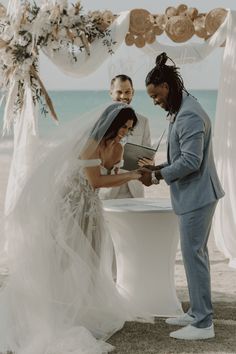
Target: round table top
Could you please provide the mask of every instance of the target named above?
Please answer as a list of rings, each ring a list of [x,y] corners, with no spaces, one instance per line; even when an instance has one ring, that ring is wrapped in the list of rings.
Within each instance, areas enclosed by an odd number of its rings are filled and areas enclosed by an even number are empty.
[[[107,212],[137,212],[144,213],[169,212],[173,212],[170,199],[166,198],[157,198],[153,199],[149,198],[129,198],[125,199],[117,199],[103,200],[103,209]]]

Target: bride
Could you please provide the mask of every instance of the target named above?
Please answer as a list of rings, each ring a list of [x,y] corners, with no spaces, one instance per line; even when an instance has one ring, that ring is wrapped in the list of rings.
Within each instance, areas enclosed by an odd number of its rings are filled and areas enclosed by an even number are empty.
[[[117,166],[122,160],[123,149],[120,140],[133,129],[137,122],[136,115],[131,107],[121,103],[113,103],[105,109],[98,119],[85,129],[80,126],[74,130],[74,136],[59,144],[37,158],[40,162],[27,182],[12,212],[6,217],[5,228],[9,274],[0,290],[0,353],[11,351],[17,354],[98,354],[110,352],[114,348],[104,341],[123,326],[126,320],[151,320],[142,311],[129,302],[129,296],[120,295],[112,279],[112,260],[113,252],[111,240],[105,226],[101,203],[98,197],[98,188],[103,187],[118,186],[128,181],[141,178],[138,170],[119,174]]]

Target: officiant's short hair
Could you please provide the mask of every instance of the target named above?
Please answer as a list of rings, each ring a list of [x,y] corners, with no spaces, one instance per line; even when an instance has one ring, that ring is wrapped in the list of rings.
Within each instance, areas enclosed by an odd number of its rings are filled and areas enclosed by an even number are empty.
[[[133,87],[133,83],[131,78],[127,75],[123,74],[118,74],[120,75],[117,75],[113,78],[112,78],[110,86],[113,87],[115,81],[118,80],[123,81],[121,82],[129,81],[131,85],[132,89]]]

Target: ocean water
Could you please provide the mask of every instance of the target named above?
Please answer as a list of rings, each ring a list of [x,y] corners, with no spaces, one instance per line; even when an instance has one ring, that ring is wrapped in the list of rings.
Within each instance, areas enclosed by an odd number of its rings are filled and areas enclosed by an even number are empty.
[[[108,91],[49,91],[49,94],[52,99],[54,106],[59,118],[59,122],[63,123],[77,118],[81,116],[86,112],[91,111],[105,104],[111,103]],[[166,112],[160,108],[153,105],[153,103],[144,90],[136,90],[132,105],[137,112],[149,118],[152,139],[155,141],[161,134],[164,129],[169,126],[166,117]],[[199,101],[208,114],[214,126],[215,112],[216,110],[217,90],[191,90],[190,93],[199,100]],[[46,136],[49,137],[52,132],[56,129],[56,126],[50,117],[50,115],[46,116],[41,116],[39,120],[39,130],[42,137]],[[2,127],[3,107],[0,107],[0,121]]]

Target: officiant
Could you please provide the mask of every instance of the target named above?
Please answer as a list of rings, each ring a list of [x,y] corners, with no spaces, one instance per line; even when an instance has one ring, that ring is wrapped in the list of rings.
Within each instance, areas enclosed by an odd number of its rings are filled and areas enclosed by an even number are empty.
[[[108,188],[104,188],[100,189],[99,195],[101,199],[111,199],[134,198],[144,198],[144,189],[143,184],[139,181],[131,181],[119,187]],[[128,104],[130,104],[134,96],[134,91],[132,79],[129,76],[122,74],[116,76],[111,80],[110,89],[110,96],[112,100]],[[151,147],[151,142],[149,122],[147,118],[140,114],[136,113],[138,119],[138,123],[133,131],[131,135],[128,136],[127,141],[131,143],[142,145],[146,146]],[[153,165],[153,161],[144,157],[138,162],[140,167],[149,164]],[[119,167],[122,169],[122,162]]]

